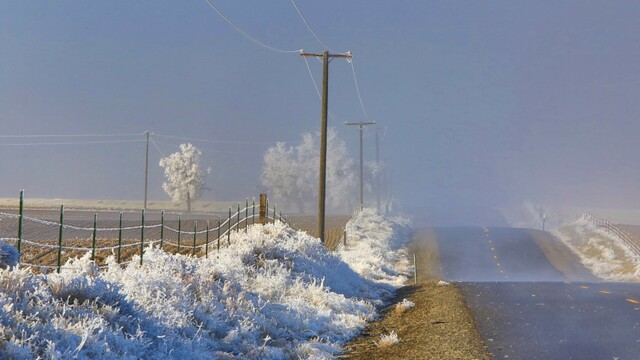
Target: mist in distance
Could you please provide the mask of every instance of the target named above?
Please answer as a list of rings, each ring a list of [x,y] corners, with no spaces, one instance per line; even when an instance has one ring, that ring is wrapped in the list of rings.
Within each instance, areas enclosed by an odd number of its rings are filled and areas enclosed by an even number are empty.
[[[640,5],[636,2],[569,1],[560,3],[516,3],[505,1],[474,3],[368,1],[366,11],[358,4],[330,1],[319,3],[300,1],[299,5],[320,38],[337,52],[351,50],[367,116],[380,125],[380,156],[386,167],[383,184],[394,199],[393,209],[416,215],[416,224],[449,225],[509,225],[504,209],[520,209],[525,203],[550,209],[568,207],[626,209],[637,210],[640,197],[640,167],[637,162],[640,107],[637,96],[640,91],[640,26],[637,21]],[[191,142],[201,150],[203,167],[212,167],[204,200],[244,200],[264,191],[260,181],[264,152],[280,140],[296,145],[302,133],[318,131],[321,106],[304,61],[296,54],[281,54],[258,47],[231,28],[203,2],[175,3],[167,1],[90,3],[67,1],[54,4],[0,3],[0,115],[0,197],[17,197],[20,188],[34,198],[142,199],[144,187],[144,131],[153,131],[155,144],[150,148],[149,199],[169,200],[161,187],[164,180],[158,159],[175,151],[180,143]],[[304,26],[290,4],[217,2],[218,7],[244,30],[274,47],[321,52],[322,48]],[[336,59],[330,64],[329,122],[346,142],[354,162],[358,161],[358,132],[343,123],[366,120],[357,97],[350,64]],[[74,138],[9,138],[2,135],[132,134],[118,137]],[[365,161],[375,161],[375,134],[372,128],[365,135]],[[311,58],[309,64],[318,85],[321,78],[321,64]],[[20,143],[74,143],[70,145],[13,145]],[[369,194],[366,203],[375,206],[375,195]],[[208,140],[202,143],[168,136]]]

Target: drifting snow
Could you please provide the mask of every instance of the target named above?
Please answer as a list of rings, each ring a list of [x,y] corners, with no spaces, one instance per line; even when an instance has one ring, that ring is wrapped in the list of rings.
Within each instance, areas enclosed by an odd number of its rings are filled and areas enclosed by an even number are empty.
[[[572,223],[560,227],[551,233],[564,242],[572,251],[578,255],[582,263],[596,276],[604,280],[621,281],[640,281],[640,257],[633,252],[624,241],[614,234],[597,226],[587,219],[583,217]]]
[[[123,270],[112,258],[107,270],[100,272],[89,259],[88,254],[67,264],[80,270],[63,270],[61,274],[33,275],[27,267],[0,271],[0,358],[107,359],[244,358],[248,359],[327,358],[339,353],[341,345],[354,336],[371,320],[376,317],[375,305],[383,303],[406,278],[403,274],[409,266],[403,251],[393,251],[402,241],[393,230],[399,225],[369,212],[362,212],[349,225],[354,232],[349,246],[335,254],[329,253],[317,239],[285,227],[282,223],[252,226],[247,233],[233,234],[231,246],[205,258],[169,254],[157,248],[146,249],[143,267],[136,260]],[[355,249],[363,249],[359,257],[354,254]]]

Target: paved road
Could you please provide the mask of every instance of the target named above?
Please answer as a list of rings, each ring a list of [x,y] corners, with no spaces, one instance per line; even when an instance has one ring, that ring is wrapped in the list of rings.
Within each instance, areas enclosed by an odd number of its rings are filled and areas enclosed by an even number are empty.
[[[476,319],[480,331],[491,352],[498,358],[523,359],[640,359],[640,284],[614,283],[596,283],[592,277],[584,276],[589,282],[568,281],[568,276],[556,268],[577,268],[580,264],[565,264],[576,261],[575,257],[571,258],[560,243],[542,243],[539,235],[529,230],[511,229],[457,228],[439,228],[432,232],[436,238],[440,261],[441,275],[445,280],[458,282]]]

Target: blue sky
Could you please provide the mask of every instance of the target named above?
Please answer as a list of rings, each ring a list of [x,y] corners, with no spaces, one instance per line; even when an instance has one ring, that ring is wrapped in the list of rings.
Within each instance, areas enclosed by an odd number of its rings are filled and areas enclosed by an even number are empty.
[[[352,51],[367,115],[386,129],[380,152],[389,166],[393,191],[406,209],[420,209],[441,223],[496,221],[490,209],[529,200],[543,204],[637,208],[640,168],[637,164],[640,104],[637,100],[640,88],[640,3],[633,1],[296,1],[319,37],[335,51]],[[251,197],[258,192],[262,155],[270,142],[299,140],[301,134],[319,128],[320,103],[300,56],[269,51],[243,38],[202,1],[171,1],[2,1],[0,14],[0,135],[117,133],[141,135],[116,139],[142,140],[145,129],[160,135],[227,141],[234,143],[194,143],[203,149],[203,161],[214,169],[208,183],[214,188],[204,198],[224,200]],[[1,197],[15,196],[22,187],[33,197],[137,199],[143,195],[144,142],[72,145],[6,146],[18,142],[57,142],[90,140],[77,138],[26,139],[0,138]],[[320,52],[324,49],[307,30],[289,1],[211,1],[235,23],[253,36],[274,47]],[[349,63],[337,60],[330,64],[330,125],[336,127],[357,158],[357,130],[343,126],[343,122],[366,120],[359,105]],[[150,198],[164,199],[158,151],[151,149]],[[174,151],[180,140],[154,137],[164,154]],[[366,158],[373,160],[374,140],[372,131],[365,137]],[[310,61],[316,80],[320,80],[320,62]]]

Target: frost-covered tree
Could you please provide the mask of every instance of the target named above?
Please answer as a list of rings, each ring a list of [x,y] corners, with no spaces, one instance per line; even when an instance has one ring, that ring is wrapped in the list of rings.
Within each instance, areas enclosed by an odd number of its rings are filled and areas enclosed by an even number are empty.
[[[172,200],[177,202],[186,201],[187,211],[191,211],[191,201],[196,200],[206,188],[205,176],[210,173],[211,169],[204,170],[200,168],[200,161],[201,151],[191,144],[182,144],[179,151],[161,159],[159,165],[164,168],[166,180],[162,187]]]
[[[262,175],[262,182],[276,201],[285,206],[295,207],[300,213],[304,213],[308,205],[317,199],[319,151],[319,134],[304,133],[300,145],[287,147],[285,143],[279,143],[267,150]],[[355,203],[355,174],[353,161],[349,156],[344,141],[337,136],[337,132],[333,129],[329,129],[327,139],[327,208],[332,211],[351,212]]]

